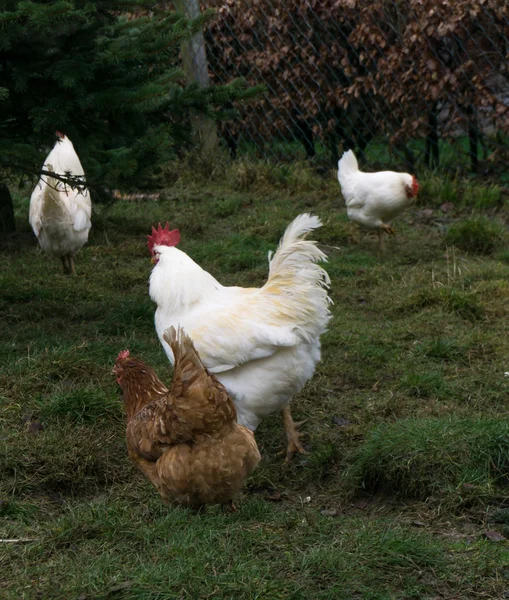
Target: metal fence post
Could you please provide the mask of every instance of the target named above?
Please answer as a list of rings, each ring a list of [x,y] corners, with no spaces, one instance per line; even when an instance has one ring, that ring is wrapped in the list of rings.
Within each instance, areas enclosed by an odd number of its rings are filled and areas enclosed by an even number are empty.
[[[183,62],[183,66],[187,83],[196,83],[201,87],[206,87],[210,85],[205,45],[203,34],[199,32],[190,39],[183,42],[181,47]],[[204,116],[195,114],[193,117],[193,123],[196,134],[199,138],[200,145],[203,151],[209,152],[217,148],[218,142],[216,123],[212,120]],[[200,14],[199,0],[173,0],[174,5],[176,10],[184,14],[191,19],[197,18]]]

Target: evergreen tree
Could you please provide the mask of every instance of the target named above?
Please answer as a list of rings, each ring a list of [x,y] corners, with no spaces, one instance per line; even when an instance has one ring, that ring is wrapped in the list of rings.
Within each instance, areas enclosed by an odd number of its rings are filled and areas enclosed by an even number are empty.
[[[70,137],[85,169],[88,185],[98,191],[115,188],[125,190],[143,187],[161,165],[177,150],[191,143],[191,112],[204,114],[217,119],[231,115],[221,109],[235,100],[252,97],[258,90],[246,90],[241,80],[226,86],[199,87],[185,84],[178,60],[181,42],[191,37],[211,15],[207,13],[192,21],[177,13],[159,10],[156,2],[103,0],[3,1],[0,16],[0,231],[11,231],[14,226],[8,183],[25,176],[37,182],[45,156],[56,140],[57,129]]]

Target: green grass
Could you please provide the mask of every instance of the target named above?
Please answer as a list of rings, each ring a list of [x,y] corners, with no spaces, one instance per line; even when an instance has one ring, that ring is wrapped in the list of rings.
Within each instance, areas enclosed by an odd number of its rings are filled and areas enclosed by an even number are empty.
[[[355,454],[351,468],[352,477],[357,480],[360,487],[371,492],[384,489],[405,497],[422,497],[439,496],[443,499],[449,495],[457,507],[461,501],[470,500],[484,493],[490,497],[499,486],[502,491],[506,489],[509,470],[509,424],[506,419],[486,418],[459,418],[451,416],[444,418],[401,419],[395,423],[385,423],[374,428],[370,431],[364,443]],[[430,386],[429,380],[424,383]]]
[[[309,165],[199,160],[189,155],[185,163],[168,167],[170,186],[156,199],[122,201],[95,207],[90,242],[76,257],[77,278],[63,277],[60,264],[40,253],[28,225],[28,189],[16,194],[17,235],[1,240],[0,285],[0,539],[28,539],[16,544],[0,542],[0,596],[7,598],[236,599],[366,598],[373,599],[455,597],[502,597],[509,558],[508,545],[483,539],[482,532],[491,528],[509,535],[503,511],[508,497],[507,480],[508,336],[509,260],[500,242],[486,255],[445,241],[452,224],[489,215],[499,229],[507,220],[503,193],[454,179],[424,178],[424,199],[396,221],[397,237],[387,241],[387,254],[379,257],[376,236],[359,229],[346,218],[334,172],[319,178]],[[167,221],[182,232],[181,248],[226,285],[262,286],[267,274],[267,252],[275,248],[287,224],[300,212],[316,212],[325,224],[316,234],[329,258],[333,320],[322,340],[322,358],[315,375],[291,405],[296,420],[306,419],[302,438],[309,453],[283,465],[284,436],[279,415],[266,419],[255,433],[264,459],[238,502],[239,512],[225,516],[218,507],[199,515],[166,506],[129,461],[125,447],[125,425],[119,391],[110,372],[119,350],[126,348],[153,366],[166,383],[172,375],[153,328],[154,307],[147,294],[150,264],[145,237],[154,223]],[[438,207],[448,200],[455,204],[452,220],[445,229],[413,219],[422,206]]]
[[[494,222],[484,217],[475,217],[454,223],[448,230],[446,236],[446,242],[459,248],[464,251],[485,254],[492,253],[498,246],[504,242],[506,231],[498,222]]]

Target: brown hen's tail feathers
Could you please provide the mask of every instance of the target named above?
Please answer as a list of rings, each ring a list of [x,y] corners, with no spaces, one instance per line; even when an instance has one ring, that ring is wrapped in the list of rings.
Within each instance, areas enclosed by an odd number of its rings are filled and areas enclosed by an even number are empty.
[[[169,344],[174,356],[174,370],[176,375],[178,372],[181,378],[188,381],[196,379],[196,376],[202,374],[206,376],[207,372],[191,339],[185,332],[183,328],[179,327],[176,329],[172,326],[166,329],[163,335],[164,340]]]

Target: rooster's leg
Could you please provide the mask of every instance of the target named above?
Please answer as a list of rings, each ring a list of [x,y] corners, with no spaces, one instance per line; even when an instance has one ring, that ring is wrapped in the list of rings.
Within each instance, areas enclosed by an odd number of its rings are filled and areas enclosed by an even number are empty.
[[[286,462],[290,462],[296,452],[303,454],[307,454],[299,439],[301,435],[297,427],[304,422],[294,423],[291,413],[289,405],[287,405],[282,409],[281,413],[283,420],[283,425],[287,436],[288,444],[287,442]]]

